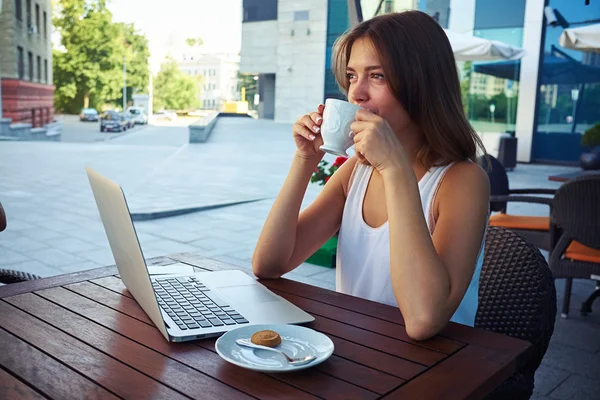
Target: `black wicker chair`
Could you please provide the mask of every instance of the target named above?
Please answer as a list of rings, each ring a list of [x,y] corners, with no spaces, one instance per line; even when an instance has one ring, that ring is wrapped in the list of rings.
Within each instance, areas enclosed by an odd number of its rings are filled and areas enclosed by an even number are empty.
[[[537,188],[515,189],[509,189],[509,180],[506,171],[500,162],[492,156],[487,155],[479,158],[478,163],[488,174],[491,188],[490,211],[500,212],[491,216],[489,222],[490,226],[497,226],[510,229],[520,234],[539,248],[546,250],[550,250],[550,224],[549,211],[547,216],[526,216],[507,214],[507,202],[515,202],[534,203],[549,206],[551,205],[552,199],[548,197],[536,196],[530,195],[555,195],[556,189],[541,189]]]
[[[41,279],[41,277],[36,275],[24,272],[14,270],[4,269],[0,269],[0,283],[4,284],[8,284],[15,283],[32,280],[37,279]]]
[[[7,224],[6,217],[4,210],[1,203],[0,204],[0,231],[1,233],[4,229],[5,230]]]
[[[489,227],[486,236],[484,262],[480,276],[479,305],[475,321],[476,327],[528,341],[533,347],[530,360],[491,394],[487,399],[529,399],[532,394],[534,386],[534,375],[548,347],[554,328],[556,313],[556,295],[554,281],[548,265],[538,249],[517,233],[500,227]]]
[[[565,291],[561,315],[564,319],[568,317],[573,278],[586,279],[592,279],[592,275],[600,276],[600,175],[579,177],[564,184],[558,190],[553,201],[551,216],[551,230],[552,246],[550,254],[550,267],[555,278],[566,278]],[[600,291],[597,287],[590,297],[583,303],[581,311],[584,315],[592,311],[591,306],[594,300],[600,296]]]
[[[4,269],[0,269],[0,283],[7,284],[25,281],[35,279],[40,279],[39,276],[23,272],[12,270]],[[6,228],[6,216],[3,208],[0,202],[0,233]]]

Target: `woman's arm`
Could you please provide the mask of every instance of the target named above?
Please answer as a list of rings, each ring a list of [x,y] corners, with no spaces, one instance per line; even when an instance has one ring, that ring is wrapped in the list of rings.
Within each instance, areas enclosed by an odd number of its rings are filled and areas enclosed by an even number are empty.
[[[292,163],[291,169],[263,227],[252,259],[253,271],[258,278],[277,278],[292,270],[304,261],[329,239],[339,228],[345,200],[345,189],[354,165],[355,159],[348,160],[334,173],[314,202],[300,213],[301,204],[311,176],[317,166],[320,159],[307,159],[296,155]]]
[[[382,171],[385,188],[390,234],[390,271],[393,290],[406,324],[407,333],[415,340],[424,340],[438,333],[448,322],[458,307],[471,281],[486,226],[490,191],[488,177],[482,169],[473,163],[463,162],[450,168],[441,185],[438,195],[439,212],[433,237],[430,236],[422,209],[416,178],[411,168],[389,168]]]

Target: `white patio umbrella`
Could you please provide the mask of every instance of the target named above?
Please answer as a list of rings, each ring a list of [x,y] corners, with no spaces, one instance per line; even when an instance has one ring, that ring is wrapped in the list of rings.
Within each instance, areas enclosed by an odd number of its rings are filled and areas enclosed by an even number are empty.
[[[562,33],[559,40],[561,46],[566,48],[584,51],[600,53],[600,23],[591,25],[574,28],[566,28]]]
[[[473,61],[496,60],[517,60],[521,58],[525,55],[524,49],[512,46],[499,41],[485,39],[465,34],[455,32],[444,29],[447,35],[453,50],[456,61]]]

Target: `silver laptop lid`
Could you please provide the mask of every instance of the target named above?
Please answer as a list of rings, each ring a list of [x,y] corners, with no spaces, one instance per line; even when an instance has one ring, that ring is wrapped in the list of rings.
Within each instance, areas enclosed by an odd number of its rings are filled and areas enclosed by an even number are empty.
[[[170,339],[156,299],[140,245],[135,230],[122,188],[117,184],[91,169],[86,167],[88,177],[108,239],[121,278],[127,288],[166,339]]]

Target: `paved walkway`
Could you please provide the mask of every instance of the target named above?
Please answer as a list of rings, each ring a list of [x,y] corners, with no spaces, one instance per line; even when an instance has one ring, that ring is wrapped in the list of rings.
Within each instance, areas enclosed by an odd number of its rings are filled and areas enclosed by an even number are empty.
[[[0,146],[0,198],[8,217],[8,229],[0,235],[0,266],[50,276],[103,266],[114,263],[84,169],[87,165],[121,184],[127,196],[132,212],[146,212],[260,199],[256,202],[157,220],[136,222],[135,226],[146,258],[178,252],[198,253],[250,268],[250,258],[264,220],[287,173],[294,149],[290,134],[292,126],[259,120],[228,118],[220,120],[207,144],[187,144],[187,128],[150,126],[105,142],[87,143],[61,143],[3,142]],[[570,320],[558,319],[551,346],[538,373],[535,398],[578,399],[594,398],[600,391],[600,304],[594,314],[584,318],[578,315],[576,308],[593,289],[593,282],[581,281],[574,284],[573,309]],[[556,188],[560,185],[546,180],[549,175],[571,171],[570,167],[521,165],[509,174],[512,187],[543,187]],[[335,287],[335,270],[304,263],[287,277],[330,289]],[[509,206],[510,212],[542,215],[548,211],[537,205],[515,204]],[[309,184],[304,205],[315,199],[321,187]],[[558,281],[559,305],[562,300],[563,281]]]

